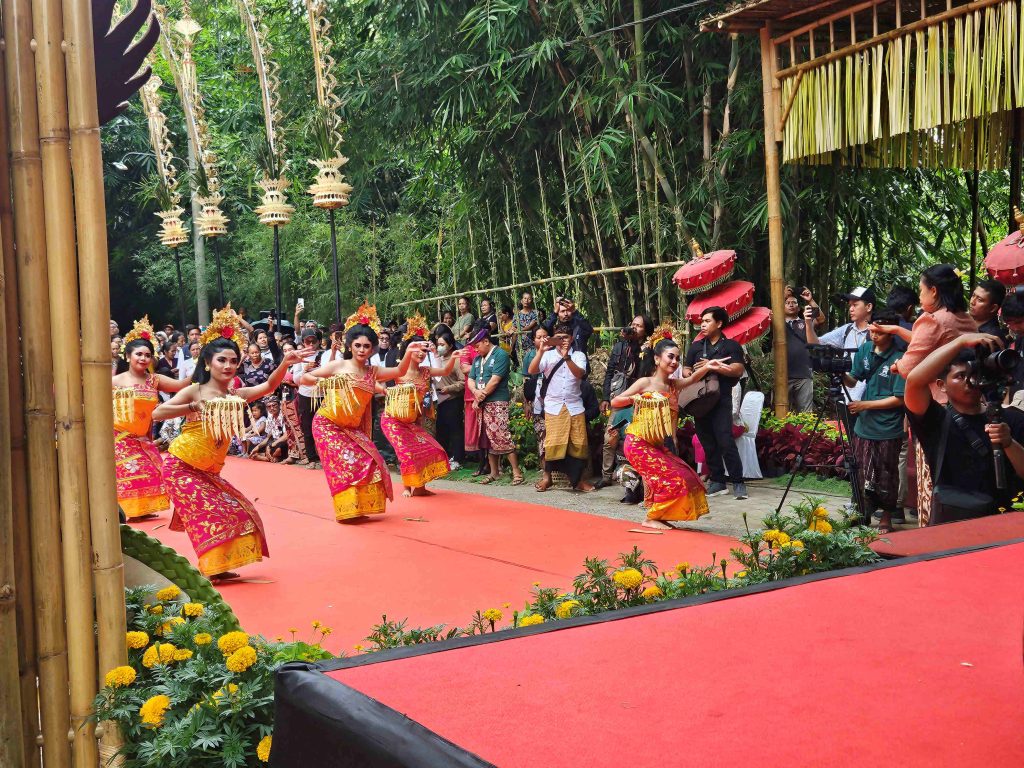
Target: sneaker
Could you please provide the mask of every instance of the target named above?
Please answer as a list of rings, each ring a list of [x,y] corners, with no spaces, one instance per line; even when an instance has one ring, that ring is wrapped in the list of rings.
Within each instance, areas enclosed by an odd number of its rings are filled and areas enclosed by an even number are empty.
[[[743,500],[749,498],[745,484],[741,482],[733,484],[735,498],[738,500]]]
[[[453,459],[449,460],[450,471],[454,471],[461,469],[461,464]]]
[[[706,490],[706,497],[716,497],[727,493],[727,487],[725,483],[715,482],[708,483]]]

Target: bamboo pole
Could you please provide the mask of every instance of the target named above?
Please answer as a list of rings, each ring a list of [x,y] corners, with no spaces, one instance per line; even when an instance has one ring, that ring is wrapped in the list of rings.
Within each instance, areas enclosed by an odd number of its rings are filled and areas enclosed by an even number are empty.
[[[614,274],[649,269],[653,270],[681,266],[687,263],[686,259],[670,262],[622,266],[576,273],[575,274],[554,276],[498,287],[491,287],[464,291],[460,294],[452,294],[430,297],[426,297],[394,304],[395,307],[427,303],[454,298],[460,296],[485,294],[489,292],[508,291],[513,291],[540,285],[590,277],[600,277],[604,274]]]
[[[38,680],[38,694],[43,761],[47,768],[63,768],[71,764],[68,736],[70,721],[68,665],[64,618],[63,570],[60,543],[57,482],[57,458],[54,443],[54,381],[49,347],[43,344],[22,344],[25,397],[23,403],[26,425],[28,466],[33,467],[28,489]],[[50,328],[49,297],[46,264],[46,247],[37,107],[35,96],[36,73],[30,0],[2,0],[8,103],[20,317],[24,328]],[[61,332],[72,333],[66,326]]]
[[[774,47],[771,41],[771,28],[769,24],[760,31],[762,79],[763,83],[765,150],[769,244],[769,264],[773,335],[774,371],[774,399],[776,415],[782,417],[788,412],[788,380],[784,307],[784,261],[781,213],[781,184],[777,138],[775,134],[777,103],[773,93],[775,61]]]
[[[75,0],[65,0],[64,9],[70,136],[78,246],[78,268],[81,297],[83,404],[90,415],[85,426],[86,451],[99,662],[97,679],[108,670],[128,662],[124,638],[126,628],[123,567],[117,510],[109,361],[109,287],[106,224],[101,146],[97,111],[91,5]],[[101,726],[101,754],[106,761],[122,745],[119,729],[108,723]]]
[[[84,462],[85,446],[80,343],[76,333],[59,332],[51,335],[60,510],[60,538],[63,560],[69,681],[73,764],[77,766],[94,766],[99,758],[94,723],[89,719],[97,690],[92,577],[90,568],[92,557],[87,498],[88,481]],[[71,329],[80,327],[74,211],[70,161],[70,148],[61,0],[34,0],[32,4],[36,50],[37,96],[40,153],[43,177],[41,203],[45,211],[46,259],[49,287],[50,328]]]
[[[35,656],[35,625],[32,602],[32,575],[30,551],[25,422],[21,408],[12,407],[9,413],[10,429],[11,502],[13,517],[13,540],[15,563],[15,611],[17,623],[17,653],[22,714],[21,735],[23,746],[21,752],[25,766],[40,766],[41,753],[35,739],[38,730],[37,675]],[[0,55],[0,179],[0,242],[3,252],[3,291],[9,402],[13,404],[24,403],[21,367],[17,282],[13,211],[11,199],[8,117],[5,59]]]

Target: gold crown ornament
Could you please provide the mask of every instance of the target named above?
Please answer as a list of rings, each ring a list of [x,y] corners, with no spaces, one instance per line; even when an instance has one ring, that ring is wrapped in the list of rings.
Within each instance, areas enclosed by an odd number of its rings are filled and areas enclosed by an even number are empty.
[[[224,308],[214,311],[211,322],[200,336],[200,343],[204,346],[220,338],[231,340],[241,349],[246,345],[246,338],[241,334],[239,318],[228,303]]]
[[[365,325],[369,327],[377,334],[381,333],[382,329],[382,325],[380,321],[375,307],[365,302],[347,318],[344,327],[345,332],[357,325]]]
[[[147,340],[155,347],[156,334],[146,314],[142,319],[134,321],[133,328],[123,337],[121,349],[121,355],[124,355],[127,345],[131,342],[140,339]]]
[[[429,337],[429,329],[425,318],[418,312],[407,318],[407,332],[403,337],[403,341],[418,337],[425,339]]]
[[[642,346],[643,349],[653,349],[660,341],[667,340],[672,340],[678,344],[678,333],[674,326],[670,323],[664,322],[654,330]]]

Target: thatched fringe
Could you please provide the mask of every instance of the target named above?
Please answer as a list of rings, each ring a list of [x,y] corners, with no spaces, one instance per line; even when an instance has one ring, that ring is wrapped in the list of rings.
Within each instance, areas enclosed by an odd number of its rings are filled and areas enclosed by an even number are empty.
[[[675,434],[672,411],[669,399],[665,396],[658,393],[646,393],[633,397],[633,403],[634,413],[630,428],[631,433],[652,444],[659,444]]]
[[[801,78],[794,72],[783,80],[781,102],[793,105],[786,119],[782,138],[784,160],[812,164],[833,162],[836,151],[841,162],[869,166],[919,167],[958,166],[963,168],[998,169],[1006,164],[1011,111],[1024,103],[1024,2],[1009,0],[903,36],[898,36],[867,49],[804,71]]]
[[[386,395],[385,406],[385,414],[401,420],[409,420],[420,414],[422,409],[419,395],[414,384],[410,383],[404,383],[389,388]]]
[[[351,415],[355,410],[355,401],[352,395],[353,384],[351,375],[346,374],[338,374],[334,376],[319,380],[313,395],[314,409],[318,409],[321,404],[326,404],[329,411],[337,413],[340,408],[342,413]]]
[[[243,439],[245,435],[245,422],[246,400],[233,395],[227,395],[222,397],[202,401],[202,420],[204,433],[213,437],[216,441],[229,440],[233,437]]]
[[[135,415],[135,389],[132,387],[118,387],[113,390],[113,418],[115,423],[126,423],[132,421]]]

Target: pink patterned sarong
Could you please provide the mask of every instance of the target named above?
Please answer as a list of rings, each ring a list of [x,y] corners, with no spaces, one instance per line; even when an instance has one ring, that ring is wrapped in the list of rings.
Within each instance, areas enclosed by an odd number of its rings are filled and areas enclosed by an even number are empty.
[[[654,446],[635,435],[627,433],[624,446],[624,453],[630,464],[642,477],[645,490],[645,505],[648,509],[647,518],[653,520],[696,520],[709,511],[704,487],[694,470],[682,460],[662,446]]]
[[[158,448],[148,437],[141,437],[115,429],[114,436],[115,467],[118,504],[130,519],[160,512],[169,509],[170,503],[164,488],[161,457]]]
[[[394,449],[399,461],[403,483],[408,488],[419,488],[424,486],[430,481],[447,475],[450,471],[447,455],[438,442],[421,426],[416,422],[405,422],[385,414],[381,419],[381,428]]]
[[[337,520],[350,519],[361,515],[380,514],[385,511],[386,501],[393,498],[391,479],[385,462],[364,429],[360,427],[341,427],[319,412],[313,419],[312,432],[333,500]]]

